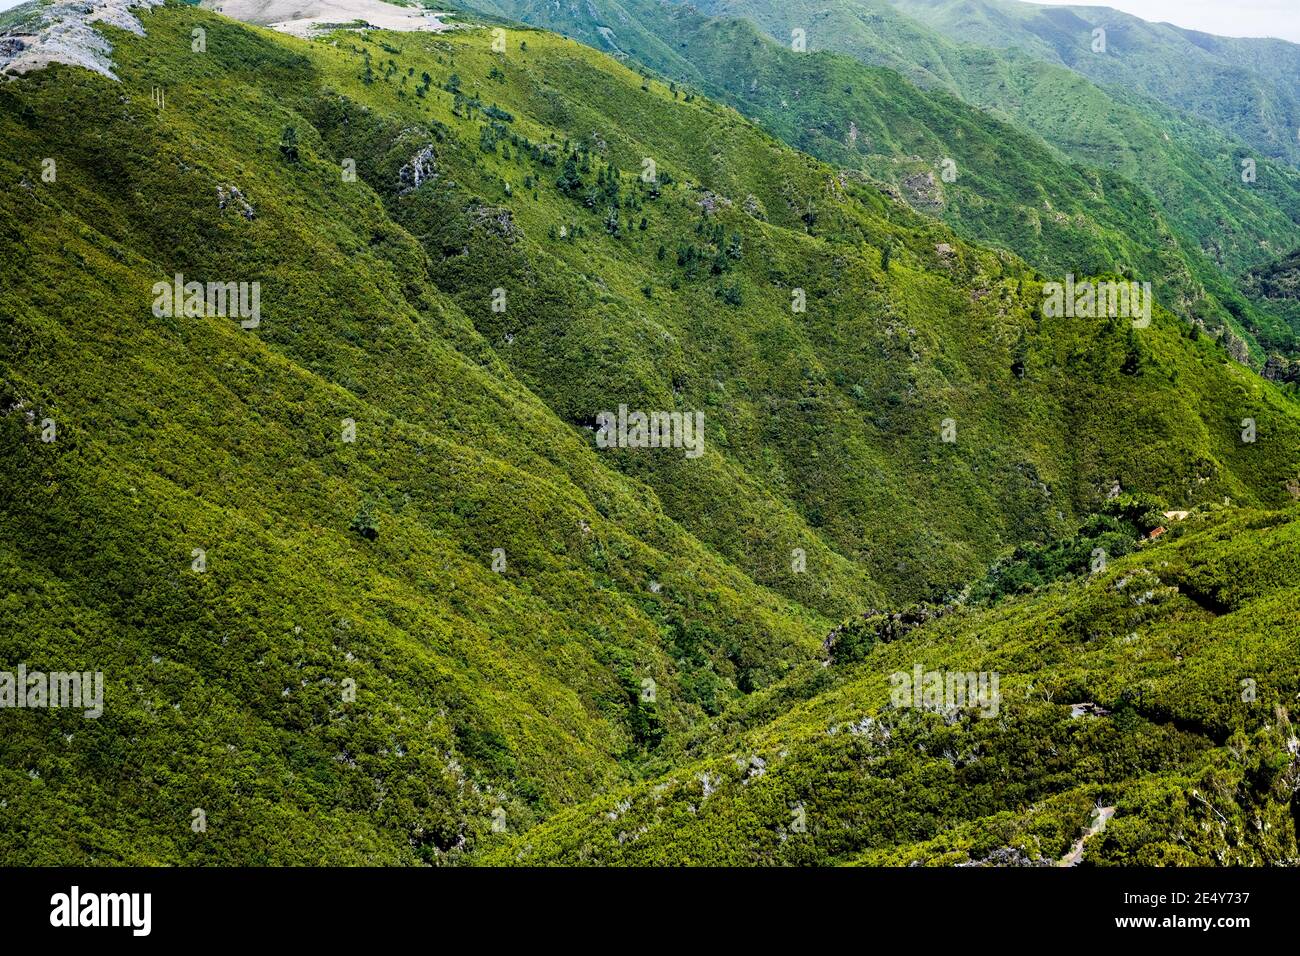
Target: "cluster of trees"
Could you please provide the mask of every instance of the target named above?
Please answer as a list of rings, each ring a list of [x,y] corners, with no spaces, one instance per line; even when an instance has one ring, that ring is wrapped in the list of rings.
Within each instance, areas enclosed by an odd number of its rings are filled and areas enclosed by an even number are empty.
[[[1165,503],[1150,494],[1122,493],[1105,501],[1098,512],[1088,517],[1073,535],[1043,544],[1030,543],[1017,547],[1011,555],[995,563],[984,577],[971,588],[970,599],[973,603],[992,604],[1009,595],[1029,593],[1052,582],[1091,573],[1105,566],[1108,561],[1130,553],[1151,531],[1165,523]]]

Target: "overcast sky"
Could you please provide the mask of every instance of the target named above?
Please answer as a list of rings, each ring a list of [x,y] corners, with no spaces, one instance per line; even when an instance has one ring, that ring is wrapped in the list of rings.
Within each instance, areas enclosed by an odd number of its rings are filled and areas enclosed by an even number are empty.
[[[1300,43],[1300,0],[1112,0],[1099,4],[1080,4],[1075,0],[1037,0],[1041,3],[1060,5],[1096,5],[1116,8],[1150,21],[1165,21],[1183,27],[1226,36],[1274,36]],[[0,0],[0,11],[15,6],[22,0]]]

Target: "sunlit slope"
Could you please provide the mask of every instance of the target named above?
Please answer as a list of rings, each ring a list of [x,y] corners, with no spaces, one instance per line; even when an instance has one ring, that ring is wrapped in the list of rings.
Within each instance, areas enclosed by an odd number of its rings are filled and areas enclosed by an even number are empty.
[[[107,683],[104,717],[5,710],[3,824],[7,862],[348,862],[435,859],[486,832],[497,804],[523,820],[623,776],[622,762],[811,654],[824,627],[819,618],[763,591],[664,516],[653,492],[613,473],[586,443],[515,380],[459,310],[429,283],[424,253],[364,185],[278,162],[283,95],[315,77],[309,61],[273,39],[209,17],[210,60],[175,53],[193,15],[170,10],[148,17],[149,41],[117,44],[124,73],[136,53],[154,64],[139,88],[59,67],[5,88],[4,367],[3,658],[10,667],[103,670]],[[261,326],[247,331],[229,317],[155,317],[151,284],[172,275],[262,282]],[[256,215],[219,209],[217,187],[239,184]],[[662,705],[640,700],[645,679],[663,687]],[[377,519],[376,541],[354,527],[363,510]],[[170,90],[162,112],[150,103],[150,79]],[[57,157],[57,181],[39,179],[44,156]],[[196,807],[211,824],[201,837],[190,829]],[[185,68],[207,68],[204,82],[182,82]]]
[[[1300,115],[1295,83],[1300,74],[1300,45],[1269,37],[1221,37],[1164,23],[1149,22],[1105,6],[1082,5],[1064,8],[1005,0],[886,0],[896,8],[957,42],[993,48],[1019,48],[1046,62],[1067,66],[1106,87],[1132,89],[1175,109],[1189,112],[1251,145],[1263,155],[1295,164],[1300,158],[1300,147],[1294,134]]]
[[[889,642],[870,645],[856,664],[807,665],[784,686],[757,696],[698,745],[696,759],[655,780],[576,808],[486,854],[484,862],[662,864],[1059,865],[1077,850],[1084,865],[1294,865],[1300,752],[1294,716],[1300,661],[1295,642],[1300,575],[1300,522],[1294,509],[1287,513],[1231,512],[1200,516],[1100,573],[983,611],[957,610]],[[917,671],[998,675],[998,699],[956,708],[908,706],[892,699],[897,675]],[[1105,827],[1079,842],[1097,823],[1104,809]]]
[[[1193,263],[1152,199],[1118,175],[1073,166],[1041,140],[940,90],[922,90],[891,70],[868,66],[848,55],[827,52],[799,53],[767,37],[749,20],[708,17],[691,8],[655,0],[600,0],[577,8],[520,0],[486,0],[480,5],[577,38],[599,49],[617,49],[633,61],[736,107],[792,145],[831,164],[862,172],[922,212],[941,218],[962,237],[1011,250],[1049,275],[1126,272],[1152,282],[1161,300],[1185,317],[1200,317],[1216,328],[1234,321],[1225,306],[1211,298],[1193,274]]]
[[[435,254],[435,273],[517,371],[565,420],[589,424],[594,410],[617,406],[704,408],[724,472],[716,478],[711,454],[692,465],[684,458],[623,455],[620,463],[653,483],[672,514],[776,588],[788,587],[788,549],[735,548],[719,506],[734,485],[734,466],[786,501],[841,555],[864,563],[891,593],[924,593],[918,570],[932,582],[974,542],[976,553],[1091,501],[1113,468],[1126,486],[1153,480],[1176,501],[1209,490],[1199,476],[1172,476],[1178,460],[1216,461],[1243,453],[1238,416],[1223,409],[1234,428],[1206,424],[1204,402],[1236,404],[1252,393],[1290,419],[1289,402],[1184,340],[1181,325],[1164,317],[1134,345],[1126,324],[1043,319],[1038,288],[1018,262],[976,251],[867,187],[788,151],[730,113],[697,99],[690,103],[577,45],[525,32],[512,35],[504,57],[470,34],[443,37],[443,70],[459,77],[464,94],[512,115],[495,130],[482,114],[471,120],[448,113],[445,91],[428,108],[450,131],[430,130],[443,187],[399,195],[397,169],[412,147],[400,124],[357,113],[336,100],[320,106],[317,122],[336,154],[383,146],[383,164],[359,170],[390,190],[389,207]],[[511,229],[494,229],[470,256],[454,215],[482,198],[511,212]],[[565,140],[588,168],[568,198],[558,188]],[[1275,497],[1292,466],[1259,472],[1260,455],[1241,479]],[[945,417],[990,434],[950,445],[939,440]],[[1128,349],[1149,349],[1154,374],[1124,374]],[[664,174],[659,196],[633,175],[648,159]],[[356,53],[332,80],[341,87],[364,65]],[[512,304],[504,314],[487,308],[495,288],[507,289]],[[623,170],[615,207],[607,165]],[[1012,369],[1022,350],[1032,371],[1020,380]],[[377,83],[361,94],[369,105],[389,92]],[[587,301],[571,294],[570,274],[579,272]],[[1285,462],[1295,449],[1283,441],[1267,447]],[[528,122],[534,112],[562,122],[557,129]],[[795,289],[804,289],[807,311],[791,311]],[[1032,469],[1049,485],[1049,501],[1027,474]],[[1153,455],[1153,434],[1172,446]]]

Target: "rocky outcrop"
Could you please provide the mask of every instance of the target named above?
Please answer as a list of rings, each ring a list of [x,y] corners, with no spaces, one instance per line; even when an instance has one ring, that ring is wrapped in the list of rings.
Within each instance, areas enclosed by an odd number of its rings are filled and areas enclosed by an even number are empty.
[[[955,867],[1044,867],[1053,865],[1051,861],[1038,858],[1031,858],[1022,847],[1002,847],[994,850],[985,857],[954,864]]]
[[[473,204],[466,211],[471,221],[474,225],[492,235],[510,242],[516,238],[518,231],[513,219],[512,211],[507,208],[483,204]]]
[[[218,185],[217,189],[219,210],[223,212],[233,204],[244,218],[251,221],[256,215],[255,209],[246,199],[239,188],[235,185],[225,186]]]
[[[731,200],[708,189],[701,189],[695,203],[708,214],[713,215],[722,207],[732,207]]]
[[[110,58],[111,44],[94,26],[100,22],[143,37],[146,31],[131,10],[161,6],[164,0],[56,0],[51,3],[35,8],[26,16],[0,34],[0,73],[19,75],[41,69],[52,63],[61,63],[86,68],[117,81]]]
[[[904,197],[909,204],[923,212],[936,213],[944,208],[946,201],[942,188],[931,171],[926,171],[907,176],[901,182],[901,189]]]
[[[1274,382],[1283,383],[1300,381],[1300,362],[1289,361],[1286,357],[1276,354],[1271,354],[1268,359],[1262,371],[1263,378]]]
[[[400,168],[398,176],[399,195],[404,195],[414,191],[426,182],[436,179],[438,170],[433,143],[424,146],[405,164]]]
[[[1224,331],[1223,344],[1230,357],[1239,364],[1248,365],[1250,361],[1250,353],[1246,342],[1234,333],[1225,329]]]
[[[743,210],[750,216],[760,221],[767,221],[767,214],[764,205],[760,199],[751,193],[747,195],[743,203]]]

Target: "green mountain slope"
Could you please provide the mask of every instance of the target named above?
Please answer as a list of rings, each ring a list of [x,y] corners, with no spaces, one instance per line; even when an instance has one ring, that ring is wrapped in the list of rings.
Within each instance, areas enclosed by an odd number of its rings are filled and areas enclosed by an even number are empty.
[[[691,758],[670,773],[563,813],[485,855],[485,862],[734,865],[855,863],[879,865],[1057,865],[1073,861],[1099,865],[1275,865],[1296,863],[1300,746],[1293,717],[1300,667],[1294,644],[1300,576],[1300,512],[1233,512],[1201,515],[1097,574],[986,609],[959,608],[915,627],[886,630],[873,620],[846,625],[842,638],[857,629],[867,648],[853,661],[806,665],[791,681],[750,701],[748,716],[719,723],[696,742]],[[913,701],[893,675],[918,672],[987,674],[986,696]]]
[[[178,5],[136,11],[146,36],[104,26],[118,80],[57,64],[1,86],[0,483],[0,556],[8,582],[0,622],[0,661],[33,669],[104,671],[105,715],[90,722],[74,711],[0,711],[0,821],[7,862],[440,862],[640,778],[710,720],[811,662],[832,622],[880,606],[951,594],[1013,545],[1067,531],[1117,483],[1186,505],[1222,499],[1278,505],[1300,472],[1300,417],[1294,397],[1234,364],[1162,309],[1151,326],[1042,316],[1042,290],[1021,260],[964,243],[936,222],[781,144],[722,106],[673,92],[580,45],[537,31],[509,31],[503,53],[485,28],[439,35],[342,32],[311,44]],[[705,412],[705,453],[596,447],[594,416],[619,407]],[[254,329],[229,316],[156,314],[154,286],[179,274],[198,282],[260,282],[261,316]],[[1257,422],[1258,441],[1242,442],[1242,418]]]
[[[1136,91],[1098,85],[1072,69],[1020,49],[1004,50],[957,44],[892,7],[887,0],[770,3],[765,0],[708,0],[695,6],[708,15],[750,19],[781,44],[790,44],[793,30],[804,30],[807,51],[838,51],[868,63],[889,67],[923,86],[941,86],[1039,136],[1074,161],[1121,175],[1154,196],[1184,248],[1194,277],[1236,317],[1239,330],[1248,330],[1260,345],[1256,359],[1273,350],[1294,351],[1297,329],[1274,315],[1256,308],[1240,293],[1237,278],[1243,271],[1294,250],[1300,213],[1300,179],[1290,167],[1190,113],[1173,110]],[[1242,161],[1255,160],[1255,179],[1244,183]]]
[[[513,376],[454,303],[430,282],[425,254],[364,185],[343,183],[335,161],[285,162],[277,146],[285,121],[307,124],[280,105],[289,94],[316,96],[318,75],[297,45],[212,17],[173,9],[146,14],[148,41],[113,35],[123,84],[56,66],[4,88],[4,378],[3,657],[9,667],[102,670],[108,682],[103,719],[3,710],[5,862],[372,862],[435,859],[486,832],[497,804],[525,819],[627,773],[620,762],[810,653],[822,629],[818,616],[768,594],[666,518],[652,491],[611,470]],[[256,332],[225,318],[155,318],[151,284],[180,270],[191,277],[261,276],[264,314]],[[241,183],[254,218],[220,207],[218,188]],[[350,527],[364,508],[377,516],[379,538],[371,542]],[[188,53],[194,23],[210,31],[204,58]],[[640,701],[644,679],[663,686],[662,706]],[[190,830],[192,808],[204,809],[211,826],[201,837]],[[43,156],[58,157],[55,183],[39,179]],[[856,594],[873,590],[862,573],[845,570]],[[152,84],[169,89],[165,110],[150,104]],[[343,442],[344,418],[356,421],[356,443]],[[493,573],[493,548],[505,549],[505,570]],[[193,571],[193,548],[206,551],[204,573]],[[55,423],[55,441],[40,441],[46,419]],[[355,704],[341,698],[346,680],[354,681]]]
[[[965,238],[1012,250],[1049,275],[1127,273],[1152,281],[1160,301],[1217,329],[1234,322],[1233,315],[1194,278],[1185,252],[1152,201],[1119,176],[1072,166],[1042,142],[941,91],[923,91],[889,70],[868,67],[848,56],[824,53],[799,55],[760,35],[749,21],[712,18],[655,0],[629,0],[593,19],[594,3],[578,10],[544,4],[495,2],[491,8],[606,48],[611,42],[597,23],[635,22],[637,40],[624,42],[633,57],[676,81],[686,82],[733,106],[797,148],[837,166],[860,171],[921,211],[941,218]],[[652,30],[657,44],[639,39]],[[946,177],[944,160],[952,160]]]
[[[1300,45],[1276,39],[1226,38],[1145,20],[1104,6],[1045,6],[1013,0],[889,0],[896,8],[959,43],[990,48],[1018,48],[1041,60],[1066,66],[1107,87],[1132,90],[1172,108],[1197,116],[1268,156],[1294,165],[1300,161],[1300,100],[1296,89],[1300,76]],[[1104,49],[1099,42],[1096,29],[1104,30]]]

